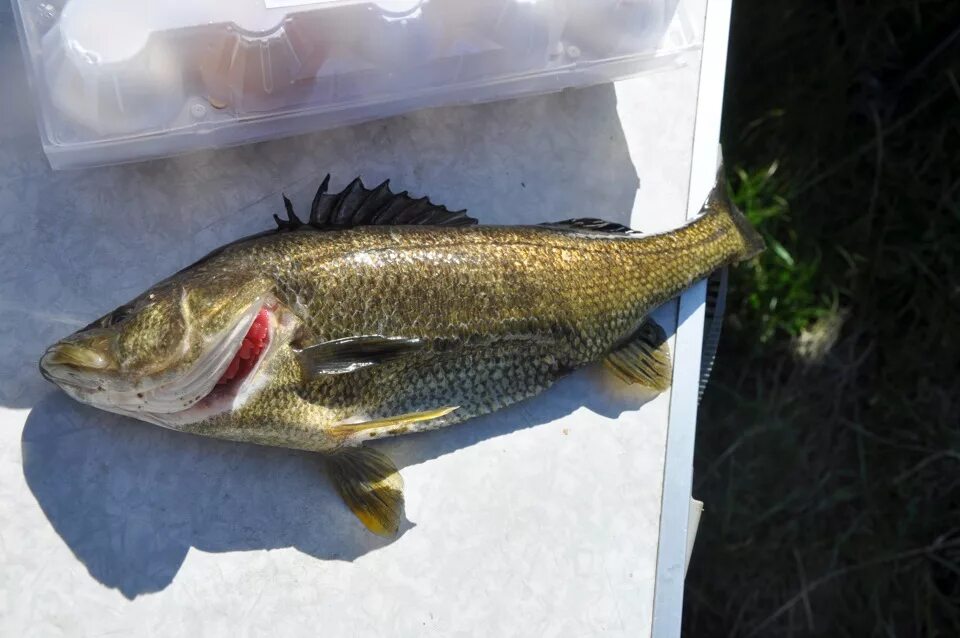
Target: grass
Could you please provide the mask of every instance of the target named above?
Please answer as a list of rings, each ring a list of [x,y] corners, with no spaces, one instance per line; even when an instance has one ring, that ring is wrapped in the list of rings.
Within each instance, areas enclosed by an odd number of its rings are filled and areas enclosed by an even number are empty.
[[[684,628],[689,636],[960,636],[960,4],[953,0],[885,0],[834,3],[769,0],[763,3],[735,2],[723,134],[730,184],[737,202],[767,238],[770,251],[733,272],[728,319],[715,373],[700,410],[694,493],[707,504],[688,579]]]

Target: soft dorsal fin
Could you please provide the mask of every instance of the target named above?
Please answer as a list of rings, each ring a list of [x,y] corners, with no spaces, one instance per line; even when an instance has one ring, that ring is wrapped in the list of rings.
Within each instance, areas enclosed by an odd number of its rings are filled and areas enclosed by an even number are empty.
[[[636,235],[640,233],[624,225],[617,223],[595,218],[578,218],[555,222],[549,222],[540,225],[546,227],[565,230],[571,230],[585,232],[600,232],[622,234]]]
[[[330,178],[327,174],[314,197],[308,222],[303,222],[296,216],[288,199],[284,197],[287,220],[274,216],[280,230],[295,230],[302,227],[310,227],[323,230],[334,230],[366,225],[409,225],[462,226],[478,224],[477,220],[467,215],[465,210],[451,211],[445,207],[434,204],[426,197],[415,199],[405,191],[396,195],[390,190],[389,179],[373,189],[367,189],[359,177],[338,194],[327,194]]]

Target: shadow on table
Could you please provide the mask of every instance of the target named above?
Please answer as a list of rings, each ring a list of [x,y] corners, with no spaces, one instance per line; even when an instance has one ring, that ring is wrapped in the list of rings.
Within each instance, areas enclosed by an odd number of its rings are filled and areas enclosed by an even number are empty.
[[[163,589],[172,582],[191,546],[208,553],[293,547],[319,559],[349,561],[397,540],[414,526],[407,520],[396,539],[383,539],[367,532],[347,509],[324,476],[321,455],[225,442],[177,433],[77,404],[59,392],[50,392],[31,410],[21,439],[25,479],[53,527],[95,579],[131,598]],[[596,366],[562,380],[545,394],[486,417],[438,431],[381,442],[378,447],[391,456],[402,469],[522,428],[550,422],[583,406],[612,418],[640,406],[646,399]]]

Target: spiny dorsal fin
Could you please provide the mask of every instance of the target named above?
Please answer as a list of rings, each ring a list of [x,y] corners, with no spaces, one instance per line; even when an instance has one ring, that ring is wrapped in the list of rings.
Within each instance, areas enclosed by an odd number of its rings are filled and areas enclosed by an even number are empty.
[[[585,232],[603,232],[607,233],[637,235],[641,233],[621,224],[600,219],[592,218],[577,218],[556,222],[552,222],[541,224],[546,227],[567,230],[571,230]]]
[[[278,226],[278,230],[295,230],[303,226],[303,222],[298,218],[293,209],[292,201],[284,194],[282,194],[285,209],[287,216],[287,220],[281,219],[278,215],[274,214],[274,218]]]
[[[637,384],[659,393],[669,388],[672,378],[672,366],[669,348],[663,328],[653,320],[648,318],[628,341],[608,355],[604,361],[605,365],[626,383]]]
[[[389,189],[389,179],[373,189],[367,189],[359,177],[338,194],[327,194],[331,176],[327,175],[321,184],[312,202],[309,223],[303,224],[296,216],[284,197],[288,220],[284,221],[275,215],[279,230],[293,230],[306,225],[315,229],[328,230],[341,229],[366,225],[411,225],[462,226],[478,224],[477,220],[467,215],[465,210],[451,211],[445,207],[434,204],[426,197],[415,199],[406,192],[395,194]]]

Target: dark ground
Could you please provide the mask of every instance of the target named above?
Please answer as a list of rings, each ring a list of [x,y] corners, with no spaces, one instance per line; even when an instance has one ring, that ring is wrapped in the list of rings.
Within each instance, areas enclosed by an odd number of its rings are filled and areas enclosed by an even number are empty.
[[[766,234],[770,248],[757,262],[738,267],[716,373],[701,409],[695,469],[695,495],[707,503],[688,580],[684,625],[686,636],[960,636],[960,42],[960,0],[886,0],[882,1],[738,0],[734,6],[723,137],[731,187],[740,205]]]

